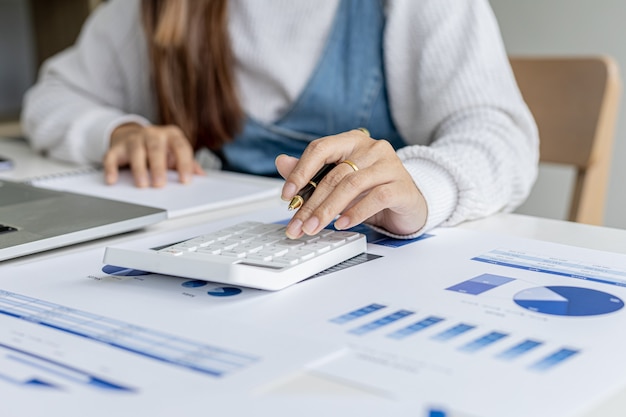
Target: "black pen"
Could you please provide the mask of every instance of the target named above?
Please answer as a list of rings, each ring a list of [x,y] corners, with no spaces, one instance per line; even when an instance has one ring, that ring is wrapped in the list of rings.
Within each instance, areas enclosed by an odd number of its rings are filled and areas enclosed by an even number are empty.
[[[337,164],[325,164],[314,176],[291,200],[288,207],[289,210],[299,209],[311,196],[315,190],[318,184]]]

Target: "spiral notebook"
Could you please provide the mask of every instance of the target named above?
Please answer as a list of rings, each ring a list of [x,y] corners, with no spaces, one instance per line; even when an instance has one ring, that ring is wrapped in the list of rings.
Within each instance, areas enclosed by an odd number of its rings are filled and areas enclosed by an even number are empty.
[[[169,219],[198,212],[245,204],[279,195],[283,184],[283,180],[222,171],[210,171],[205,175],[194,176],[189,184],[180,184],[176,171],[168,171],[168,182],[163,188],[138,188],[134,186],[131,172],[127,170],[121,171],[118,182],[114,185],[107,185],[104,181],[104,176],[101,170],[87,169],[46,177],[33,179],[29,182],[38,187],[55,190],[65,191],[165,209]]]

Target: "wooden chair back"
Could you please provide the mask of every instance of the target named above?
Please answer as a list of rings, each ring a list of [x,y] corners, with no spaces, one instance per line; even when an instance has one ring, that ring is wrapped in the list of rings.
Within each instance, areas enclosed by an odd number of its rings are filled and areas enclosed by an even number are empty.
[[[612,58],[604,56],[592,57],[509,57],[520,90],[538,125],[540,140],[540,162],[569,165],[576,169],[575,183],[569,208],[568,220],[584,223],[602,225],[603,220],[615,128],[621,90],[621,84],[618,66]]]

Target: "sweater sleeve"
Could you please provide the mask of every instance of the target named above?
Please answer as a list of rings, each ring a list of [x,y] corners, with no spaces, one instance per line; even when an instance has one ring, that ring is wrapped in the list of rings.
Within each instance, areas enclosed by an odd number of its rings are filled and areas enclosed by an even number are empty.
[[[428,211],[427,225],[416,236],[438,225],[446,226],[486,216],[499,211],[511,211],[525,200],[536,178],[538,155],[538,136],[535,123],[519,91],[509,64],[497,23],[487,0],[390,0],[388,4],[387,26],[385,38],[385,60],[392,114],[397,127],[409,145],[399,150],[398,154],[427,201]]]
[[[34,149],[59,159],[82,163],[99,163],[108,148],[110,132],[118,125],[131,121],[147,125],[152,115],[149,95],[149,76],[139,69],[147,67],[138,10],[138,2],[134,0],[113,0],[103,4],[88,18],[75,45],[46,61],[42,67],[38,81],[25,95],[22,116],[22,124],[27,137]]]

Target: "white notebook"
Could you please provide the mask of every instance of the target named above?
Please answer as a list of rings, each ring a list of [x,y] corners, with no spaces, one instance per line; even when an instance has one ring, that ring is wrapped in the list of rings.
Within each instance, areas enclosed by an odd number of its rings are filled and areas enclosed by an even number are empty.
[[[163,188],[138,188],[134,186],[131,173],[129,170],[120,171],[119,182],[114,185],[107,185],[104,180],[104,174],[99,170],[85,170],[31,180],[32,185],[48,189],[67,191],[166,209],[169,218],[242,204],[280,195],[283,180],[222,171],[208,171],[205,176],[194,176],[189,184],[178,183],[178,174],[173,171],[168,172],[168,182]]]

